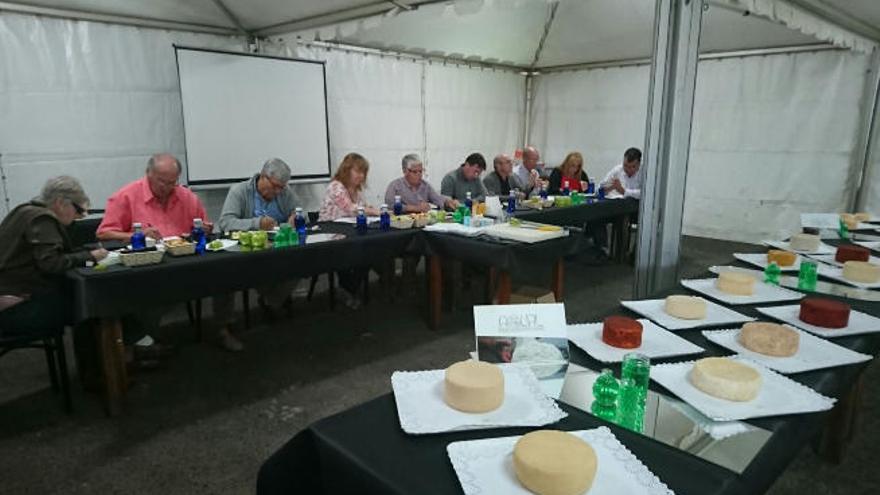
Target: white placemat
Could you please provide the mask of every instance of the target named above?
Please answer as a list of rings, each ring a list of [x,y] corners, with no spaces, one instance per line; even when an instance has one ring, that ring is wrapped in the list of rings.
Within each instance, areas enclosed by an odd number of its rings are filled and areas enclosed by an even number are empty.
[[[532,493],[521,485],[516,477],[513,465],[513,450],[520,436],[514,436],[449,443],[447,452],[465,495],[528,495]],[[569,432],[589,443],[597,455],[597,473],[588,495],[614,495],[625,494],[654,495],[674,493],[617,439],[606,426],[594,429]]]
[[[552,399],[544,394],[534,374],[529,368],[512,365],[500,365],[505,378],[505,398],[501,406],[496,410],[480,414],[462,412],[449,407],[444,400],[444,370],[417,371],[413,372],[397,371],[392,374],[391,381],[401,426],[404,431],[411,434],[421,434],[518,426],[540,426],[553,423],[567,416]]]
[[[707,339],[752,360],[783,373],[788,374],[858,363],[871,360],[872,356],[856,352],[805,332],[791,328],[799,334],[799,346],[797,351],[794,355],[786,357],[777,357],[765,355],[748,349],[740,343],[738,337],[740,333],[740,329],[734,329],[707,331],[702,332]]]
[[[637,352],[644,354],[653,359],[698,353],[702,353],[704,349],[666,330],[647,319],[637,320],[643,325],[642,342],[640,347],[632,349],[625,349],[612,346],[602,341],[603,323],[574,324],[567,327],[568,339],[596,359],[605,363],[622,362],[626,353]]]
[[[470,237],[474,237],[480,235],[485,231],[486,227],[471,227],[456,223],[437,223],[426,226],[423,230],[430,232],[448,233]]]
[[[809,257],[821,262],[842,268],[843,264],[835,259],[835,255],[828,254],[824,255],[809,255]],[[878,257],[871,255],[869,259],[869,263],[880,264],[880,257]]]
[[[780,249],[801,254],[835,254],[836,248],[833,247],[820,241],[817,251],[810,251],[796,250],[792,249],[789,242],[785,241],[780,241],[764,240],[764,244]]]
[[[655,300],[621,301],[621,305],[652,320],[661,326],[669,330],[678,330],[746,322],[754,319],[710,301],[706,301],[707,308],[706,313],[706,318],[699,320],[690,320],[673,317],[665,312],[665,299],[653,299]]]
[[[215,252],[217,251],[226,250],[233,246],[238,244],[238,240],[228,239],[218,239],[217,241],[221,242],[221,246],[216,248],[211,247],[211,242],[216,242],[214,241],[209,242],[206,246],[206,250]]]
[[[748,364],[762,375],[762,384],[757,397],[749,402],[731,401],[714,397],[703,392],[692,385],[689,379],[689,375],[693,366],[693,361],[677,363],[653,365],[649,377],[710,418],[718,421],[742,420],[761,417],[822,411],[832,409],[835,400],[824,396],[805,386],[741,356],[729,358]]]
[[[765,253],[734,253],[733,256],[737,259],[753,265],[762,269],[766,269],[768,265],[767,254]],[[780,266],[780,270],[784,272],[793,271],[799,271],[800,268],[801,256],[796,254],[796,259],[793,265],[784,267]]]
[[[306,244],[314,244],[318,243],[331,241],[344,239],[346,235],[337,233],[313,233],[307,234],[306,240]]]
[[[853,241],[853,243],[867,248],[874,251],[880,251],[880,241]]]
[[[754,293],[748,296],[725,293],[719,289],[715,285],[717,278],[707,278],[701,279],[681,280],[683,286],[708,296],[716,300],[733,305],[767,303],[796,300],[803,298],[804,294],[758,280],[754,284]]]
[[[849,285],[864,289],[873,289],[880,288],[880,281],[872,283],[863,283],[849,280],[843,276],[843,267],[832,266],[824,263],[819,263],[817,272],[819,276],[824,276]]]
[[[820,327],[802,321],[799,317],[800,305],[786,305],[784,306],[763,307],[755,308],[760,312],[780,321],[823,337],[829,338],[868,333],[880,332],[880,319],[875,317],[852,309],[847,326],[840,329]]]

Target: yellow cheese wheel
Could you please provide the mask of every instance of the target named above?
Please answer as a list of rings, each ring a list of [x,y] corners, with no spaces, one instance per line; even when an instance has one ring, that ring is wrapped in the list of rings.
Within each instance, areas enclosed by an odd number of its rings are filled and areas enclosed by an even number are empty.
[[[453,364],[445,370],[444,391],[444,400],[451,407],[460,411],[471,413],[485,413],[496,409],[502,405],[504,398],[504,377],[500,368],[496,365],[471,359]]]
[[[514,448],[513,460],[516,477],[525,488],[539,495],[580,495],[586,493],[592,486],[598,467],[598,460],[594,449],[586,442],[572,434],[566,432],[549,430],[538,430],[525,435],[518,440]]]

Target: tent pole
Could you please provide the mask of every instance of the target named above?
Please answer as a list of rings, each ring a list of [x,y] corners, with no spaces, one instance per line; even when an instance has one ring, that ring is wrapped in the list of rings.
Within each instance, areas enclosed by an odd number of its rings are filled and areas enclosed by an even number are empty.
[[[524,115],[523,130],[521,146],[524,148],[530,145],[531,139],[531,123],[533,99],[534,78],[538,75],[533,72],[527,72],[525,76]]]
[[[855,191],[849,201],[850,211],[863,211],[866,206],[871,184],[876,174],[875,168],[880,160],[874,151],[876,139],[880,139],[880,86],[880,49],[875,49],[871,57],[865,80],[858,131],[853,157],[852,172],[847,184],[848,190]]]
[[[656,0],[653,49],[646,129],[646,141],[642,170],[643,184],[640,205],[640,222],[634,288],[634,297],[643,298],[659,290],[677,285],[683,211],[691,132],[692,119],[703,6],[703,0]]]

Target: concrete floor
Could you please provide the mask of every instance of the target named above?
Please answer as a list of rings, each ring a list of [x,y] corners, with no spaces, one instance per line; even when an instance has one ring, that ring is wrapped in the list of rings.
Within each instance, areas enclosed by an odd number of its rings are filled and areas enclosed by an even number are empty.
[[[441,332],[428,331],[423,318],[425,295],[422,285],[395,297],[392,303],[375,300],[356,312],[338,307],[336,312],[328,311],[326,296],[320,296],[308,307],[302,297],[295,300],[296,317],[267,323],[255,309],[252,329],[242,334],[247,350],[238,354],[226,353],[208,342],[195,344],[181,309],[163,329],[161,336],[179,345],[179,352],[158,371],[137,375],[129,396],[130,411],[121,418],[106,419],[96,397],[74,387],[74,414],[64,415],[49,388],[41,351],[18,351],[0,359],[0,493],[160,493],[164,495],[202,493],[253,493],[256,473],[263,460],[301,429],[316,420],[348,408],[389,391],[392,371],[439,368],[464,357],[473,347],[471,304],[479,296],[465,293],[455,311],[445,314]],[[770,491],[774,495],[809,493],[813,495],[879,493],[880,471],[873,467],[879,439],[877,365],[869,369],[862,425],[842,465],[823,464],[807,446]],[[591,321],[616,307],[619,300],[630,296],[633,269],[627,265],[597,264],[586,257],[568,262],[566,280],[568,321]],[[731,253],[750,246],[686,237],[683,246],[682,274],[689,277],[703,272],[708,265],[729,262]],[[524,274],[524,280],[548,279],[549,273]]]

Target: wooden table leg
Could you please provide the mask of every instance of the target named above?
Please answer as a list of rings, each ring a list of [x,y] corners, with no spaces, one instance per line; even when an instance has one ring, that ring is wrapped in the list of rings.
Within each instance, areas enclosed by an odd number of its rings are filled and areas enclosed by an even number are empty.
[[[98,327],[99,335],[97,339],[98,355],[103,376],[106,413],[110,416],[116,416],[121,415],[128,384],[127,371],[125,365],[125,355],[122,337],[122,324],[118,318],[109,318],[101,320]]]
[[[497,304],[509,304],[512,290],[511,278],[509,272],[505,271],[498,271]]]
[[[442,269],[440,256],[427,256],[429,287],[429,327],[433,330],[439,329],[442,300]]]
[[[552,290],[554,294],[556,302],[563,302],[564,298],[564,260],[560,257],[556,262],[553,268],[552,279]]]

